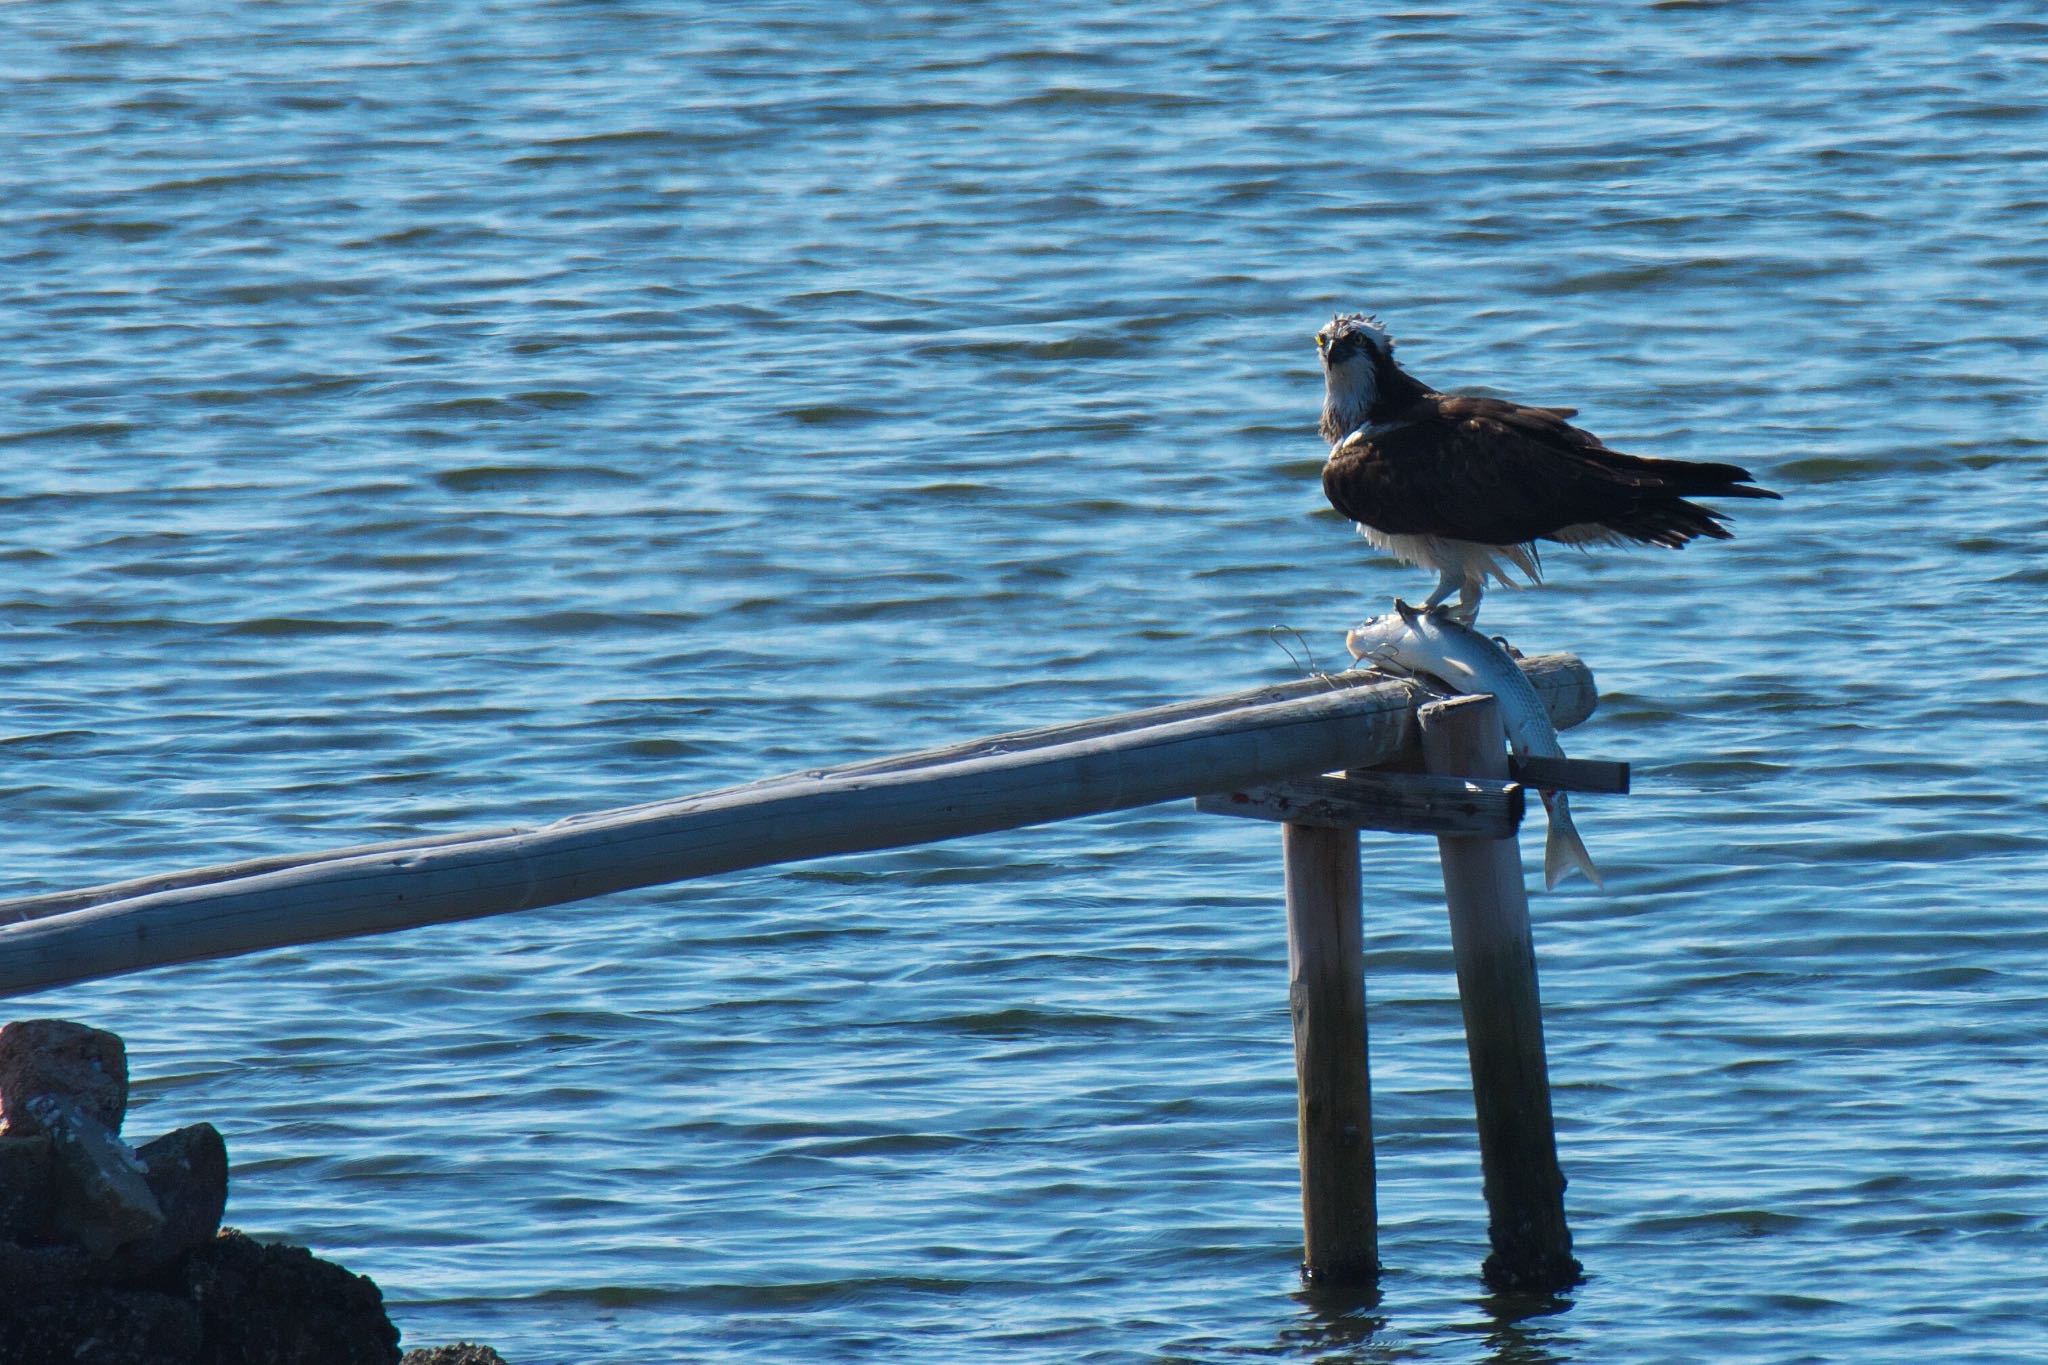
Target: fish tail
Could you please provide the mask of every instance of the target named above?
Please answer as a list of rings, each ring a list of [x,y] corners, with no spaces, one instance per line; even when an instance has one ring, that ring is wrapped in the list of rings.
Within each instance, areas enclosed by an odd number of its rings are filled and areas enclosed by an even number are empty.
[[[1545,889],[1552,890],[1573,869],[1580,871],[1598,888],[1604,889],[1604,879],[1588,853],[1571,819],[1566,792],[1558,791],[1541,793],[1548,816],[1544,863]]]

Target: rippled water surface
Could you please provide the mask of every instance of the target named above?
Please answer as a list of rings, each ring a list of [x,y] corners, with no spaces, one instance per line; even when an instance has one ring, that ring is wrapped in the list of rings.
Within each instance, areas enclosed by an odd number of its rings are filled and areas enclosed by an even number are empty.
[[[1387,1274],[1376,1306],[1303,1295],[1276,832],[1175,807],[691,884],[492,920],[148,973],[7,1002],[119,1030],[139,1080],[132,1132],[214,1120],[237,1162],[229,1219],[374,1275],[410,1343],[489,1339],[517,1364],[686,1360],[2017,1360],[2048,1341],[2048,842],[2043,317],[2048,304],[2048,28],[2033,5],[1505,5],[1377,13],[1320,6],[166,5],[2,10],[0,372],[6,892],[27,893],[244,856],[529,821],[1297,675],[1265,628],[1293,625],[1331,665],[1343,625],[1428,580],[1377,557],[1321,506],[1312,329],[1338,307],[1379,310],[1425,380],[1563,404],[1621,449],[1746,463],[1787,500],[1737,506],[1739,539],[1675,554],[1554,555],[1545,590],[1489,597],[1487,622],[1527,648],[1579,651],[1604,692],[1574,751],[1635,763],[1635,795],[1580,803],[1609,894],[1576,883],[1534,903],[1570,1214],[1589,1282],[1554,1305],[1490,1300],[1470,1100],[1433,849],[1425,839],[1367,836],[1368,974]]]

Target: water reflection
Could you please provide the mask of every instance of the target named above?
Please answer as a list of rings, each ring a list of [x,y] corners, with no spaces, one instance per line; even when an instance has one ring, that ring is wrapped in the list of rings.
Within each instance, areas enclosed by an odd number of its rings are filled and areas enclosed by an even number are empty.
[[[1493,1365],[1558,1365],[1572,1358],[1557,1329],[1546,1321],[1572,1309],[1572,1299],[1547,1295],[1492,1295],[1469,1301],[1480,1317],[1446,1324],[1425,1323],[1387,1304],[1385,1292],[1379,1287],[1306,1284],[1292,1295],[1302,1312],[1278,1333],[1273,1354],[1286,1358],[1312,1360],[1328,1365],[1361,1365],[1430,1354],[1429,1345],[1447,1338],[1484,1343],[1486,1355],[1469,1357]]]
[[[1486,1320],[1470,1326],[1489,1348],[1488,1365],[1548,1365],[1569,1360],[1570,1356],[1557,1348],[1556,1329],[1543,1320],[1568,1312],[1572,1305],[1570,1298],[1545,1294],[1501,1294],[1476,1300],[1476,1305],[1486,1316]]]
[[[1395,1348],[1381,1338],[1390,1324],[1387,1315],[1379,1310],[1383,1292],[1375,1285],[1333,1285],[1307,1282],[1292,1296],[1304,1309],[1297,1321],[1280,1332],[1278,1342],[1283,1356],[1333,1362],[1390,1360]]]

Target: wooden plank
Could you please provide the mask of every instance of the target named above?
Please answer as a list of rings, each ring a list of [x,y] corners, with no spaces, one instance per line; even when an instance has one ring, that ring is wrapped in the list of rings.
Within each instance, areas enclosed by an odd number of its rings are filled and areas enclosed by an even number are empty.
[[[1630,787],[1630,769],[1627,762],[1531,756],[1509,758],[1509,774],[1516,782],[1547,791],[1626,795]]]
[[[686,800],[703,801],[782,788],[803,788],[825,780],[903,772],[1007,754],[1018,754],[1321,695],[1390,686],[1388,679],[1361,669],[1108,716],[1024,730],[827,768],[804,770],[701,793]],[[248,877],[390,852],[468,844],[535,832],[533,826],[507,826],[492,830],[447,833],[298,854],[277,855],[204,868],[158,874],[84,888],[0,900],[0,926],[137,898],[157,892],[217,884]],[[1583,723],[1597,706],[1597,692],[1589,669],[1573,655],[1553,652],[1518,660],[1559,730]],[[568,818],[565,823],[600,822],[629,815],[672,808],[677,802],[669,799]],[[1386,761],[1420,767],[1420,752],[1411,726]],[[1428,695],[1418,688],[1410,688],[1416,702]]]
[[[1563,1210],[1564,1177],[1557,1160],[1533,943],[1518,842],[1449,835],[1438,840],[1472,1077],[1491,1247],[1481,1274],[1496,1291],[1558,1291],[1582,1279]],[[1441,774],[1500,778],[1508,768],[1496,699],[1482,694],[1427,704],[1418,713],[1423,747],[1431,771]]]
[[[1290,991],[1298,1085],[1298,1134],[1304,1226],[1304,1276],[1320,1283],[1369,1284],[1378,1273],[1375,1180],[1367,1048],[1358,834],[1355,830],[1287,824],[1282,828],[1289,955]]]
[[[372,852],[318,855],[253,875],[221,875],[245,864],[175,876],[176,885],[0,925],[0,995],[157,966],[557,904],[639,887],[804,859],[898,847],[1139,806],[1337,768],[1371,766],[1413,744],[1416,691],[1407,682],[1360,680],[1291,685],[1280,700],[1214,711],[1197,702],[1188,718],[1103,731],[1104,720],[1081,723],[1079,740],[1025,731],[1012,751],[993,741],[928,752],[915,766],[790,776],[710,794],[566,819],[534,830],[441,839]],[[1592,683],[1582,664],[1546,668],[1544,694],[1564,717],[1589,713]]]
[[[902,771],[1043,748],[1360,687],[1385,687],[1391,679],[1366,669],[1353,669],[1337,674],[1318,674],[1286,683],[1264,685],[1222,695],[978,738],[906,753],[829,767],[800,770],[700,794],[704,798],[830,778]],[[1554,652],[1520,657],[1517,662],[1545,705],[1555,728],[1561,731],[1582,724],[1597,710],[1597,688],[1591,670],[1572,653]],[[1416,734],[1411,730],[1387,762],[1409,761],[1420,772],[1421,756]],[[1435,694],[1417,685],[1408,684],[1418,705]],[[624,811],[659,808],[665,801],[620,809]],[[572,818],[601,818],[621,812],[611,810],[599,816]]]
[[[900,771],[784,783],[563,821],[525,834],[350,857],[221,882],[163,891],[0,927],[0,992],[17,992],[164,964],[558,904],[619,890],[801,859],[890,848],[1190,797],[1218,785],[1246,785],[1334,765],[1367,764],[1404,742],[1412,728],[1411,695],[1403,683],[1327,690],[1307,697],[1075,742]]]
[[[70,891],[48,893],[0,901],[0,926],[68,912],[118,900],[134,899],[159,892],[220,883],[325,862],[383,853],[394,853],[529,833],[534,826],[506,826],[492,829],[447,833],[357,845],[314,853],[273,855],[196,869],[152,875]]]
[[[1510,781],[1397,773],[1355,772],[1342,776],[1315,776],[1233,792],[1208,794],[1195,799],[1198,811],[1316,827],[1441,835],[1461,834],[1500,839],[1516,833],[1525,813],[1525,788]]]

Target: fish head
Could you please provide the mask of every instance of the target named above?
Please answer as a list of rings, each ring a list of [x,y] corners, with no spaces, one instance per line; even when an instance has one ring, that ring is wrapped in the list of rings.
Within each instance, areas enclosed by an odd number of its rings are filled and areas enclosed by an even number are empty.
[[[1385,660],[1391,658],[1394,645],[1411,632],[1411,625],[1401,614],[1390,614],[1385,616],[1367,619],[1346,633],[1346,647],[1354,659],[1362,660],[1366,659]]]

